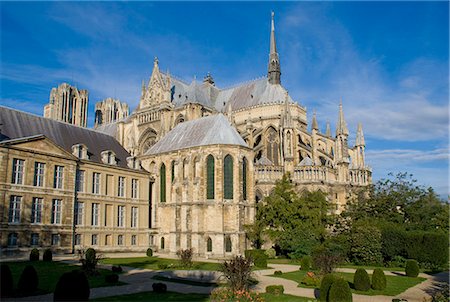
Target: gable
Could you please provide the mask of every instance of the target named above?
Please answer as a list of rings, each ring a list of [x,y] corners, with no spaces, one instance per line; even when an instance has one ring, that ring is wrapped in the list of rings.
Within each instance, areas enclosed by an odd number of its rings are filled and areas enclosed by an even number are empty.
[[[44,136],[41,136],[33,138],[27,138],[8,141],[3,143],[2,145],[7,147],[10,146],[14,146],[14,148],[19,149],[25,151],[36,153],[36,152],[47,155],[54,156],[63,157],[71,159],[75,159],[77,158],[59,146],[49,139]]]

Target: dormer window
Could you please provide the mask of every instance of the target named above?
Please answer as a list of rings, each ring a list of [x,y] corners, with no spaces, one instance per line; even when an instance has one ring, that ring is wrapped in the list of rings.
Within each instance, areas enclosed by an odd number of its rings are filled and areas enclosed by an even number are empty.
[[[106,164],[115,165],[117,164],[116,157],[116,156],[114,152],[110,150],[108,150],[101,152],[101,154],[102,162]]]
[[[141,170],[141,161],[135,157],[131,156],[132,157],[127,157],[127,166],[132,169]]]
[[[72,146],[72,154],[78,158],[81,159],[89,159],[88,156],[88,151],[86,145],[82,144],[77,144]]]

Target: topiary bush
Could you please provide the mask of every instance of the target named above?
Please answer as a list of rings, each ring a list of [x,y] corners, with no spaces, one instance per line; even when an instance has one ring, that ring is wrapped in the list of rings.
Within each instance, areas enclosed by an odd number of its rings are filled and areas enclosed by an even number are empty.
[[[377,290],[382,290],[386,288],[387,282],[386,277],[383,270],[378,268],[373,271],[372,278],[372,286],[371,284],[372,289]]]
[[[301,262],[301,270],[309,270],[311,268],[312,262],[312,257],[310,256],[306,256],[302,257],[300,264]]]
[[[90,289],[88,280],[84,272],[79,270],[72,270],[74,271],[64,273],[59,279],[55,289],[54,296],[54,301],[89,301]]]
[[[266,293],[274,295],[282,295],[284,293],[284,289],[283,285],[269,285],[271,286],[266,286]]]
[[[52,251],[50,249],[46,249],[43,254],[43,261],[50,262],[52,261]]]
[[[90,276],[98,274],[96,270],[97,264],[100,259],[101,258],[97,256],[96,250],[92,248],[88,248],[85,252],[81,251],[80,252],[80,261],[82,265],[82,268],[86,274]]]
[[[148,248],[146,252],[146,254],[148,257],[152,257],[153,255],[153,250],[150,248]]]
[[[358,268],[355,273],[354,276],[354,281],[353,281],[355,289],[361,291],[367,291],[370,289],[371,285],[369,276],[366,270],[361,268]]]
[[[265,250],[259,249],[255,249],[251,250],[246,250],[245,253],[245,258],[249,259],[251,258],[255,267],[262,268],[267,268],[267,258],[268,258],[265,252]]]
[[[107,274],[109,275],[105,275],[105,280],[107,283],[111,283],[113,284],[118,283],[119,279],[119,278],[118,274]]]
[[[405,270],[406,275],[410,277],[417,277],[419,273],[419,267],[417,261],[412,259],[410,259],[406,261]]]
[[[278,270],[274,272],[274,275],[282,275],[282,271]]]
[[[324,302],[326,302],[330,300],[328,300],[329,290],[332,284],[336,278],[336,276],[332,274],[326,274],[322,279],[320,286],[320,292],[319,301]]]
[[[118,266],[112,266],[112,272],[117,273],[122,273],[123,270],[121,266],[120,265]]]
[[[18,286],[18,291],[19,295],[27,295],[31,294],[37,290],[39,282],[37,273],[33,265],[27,265],[22,272],[19,279]]]
[[[329,290],[328,299],[328,301],[337,302],[352,302],[352,295],[350,287],[347,281],[341,278],[336,278],[334,282],[332,284]]]
[[[158,293],[163,293],[167,292],[167,285],[163,283],[153,283],[152,286],[153,292]]]
[[[33,248],[30,253],[29,258],[30,261],[39,261],[39,250],[37,248]]]
[[[0,281],[1,279],[0,286],[0,296],[3,297],[8,297],[12,295],[13,293],[13,278],[12,273],[8,265],[6,264],[1,264],[0,269]]]

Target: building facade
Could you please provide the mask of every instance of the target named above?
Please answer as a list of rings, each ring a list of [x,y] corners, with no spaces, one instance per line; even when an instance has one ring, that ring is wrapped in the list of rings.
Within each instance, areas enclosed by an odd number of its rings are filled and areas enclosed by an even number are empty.
[[[107,98],[95,104],[95,120],[94,129],[101,125],[112,123],[123,119],[129,116],[129,108],[127,103],[121,102],[117,99]]]

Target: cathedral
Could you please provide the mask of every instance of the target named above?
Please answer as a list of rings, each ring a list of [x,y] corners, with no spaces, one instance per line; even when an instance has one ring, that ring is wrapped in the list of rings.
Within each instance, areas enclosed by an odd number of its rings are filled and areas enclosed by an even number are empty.
[[[322,190],[336,212],[340,212],[348,199],[357,189],[372,184],[372,173],[365,161],[365,143],[361,123],[357,127],[355,146],[349,146],[348,138],[349,132],[344,116],[342,101],[337,108],[338,118],[334,136],[328,123],[323,134],[314,113],[311,125],[308,125],[306,108],[294,101],[281,83],[281,66],[275,38],[274,16],[272,12],[267,77],[225,89],[218,88],[210,73],[201,81],[186,82],[160,71],[158,58],[154,58],[153,69],[147,83],[143,82],[139,105],[130,115],[127,104],[115,99],[109,98],[95,104],[95,129],[77,127],[78,137],[65,145],[67,161],[72,160],[70,169],[74,183],[79,183],[80,164],[76,164],[78,158],[82,164],[91,166],[82,169],[85,193],[75,190],[71,206],[62,208],[70,215],[71,208],[75,215],[67,220],[65,242],[73,248],[80,246],[95,246],[101,250],[144,250],[150,246],[160,253],[174,254],[180,249],[191,248],[198,257],[221,258],[244,253],[250,246],[243,227],[253,222],[255,215],[255,205],[272,192],[277,180],[288,172],[298,192]],[[86,105],[75,88],[65,87],[52,90],[52,95],[61,94],[61,99],[51,98],[45,109],[46,117],[85,127]],[[0,181],[8,184],[11,189],[9,177],[27,164],[19,158],[10,157],[10,161],[0,173],[5,176]],[[30,133],[35,141],[38,134],[43,134],[41,145],[49,138],[57,149],[59,137],[53,138],[49,127],[64,127],[53,123],[38,133]],[[8,211],[4,210],[2,214],[2,246],[10,246],[11,227],[3,222],[8,219]],[[17,198],[27,199],[6,189],[4,208],[17,207]],[[0,152],[10,154],[11,143],[4,138],[0,145]],[[74,92],[73,103],[65,97],[71,93],[59,93],[62,88]],[[106,151],[92,141],[92,137],[105,142]],[[20,137],[26,136],[11,130],[10,139]],[[9,222],[14,219],[14,208],[9,213]],[[76,221],[77,215],[84,217],[83,224]],[[18,230],[11,241],[17,242]],[[6,113],[23,118],[20,113]],[[96,198],[92,201],[89,194],[94,194]],[[55,174],[54,181],[58,180],[59,174]],[[55,237],[59,245],[61,237]],[[72,225],[73,235],[68,231]]]

